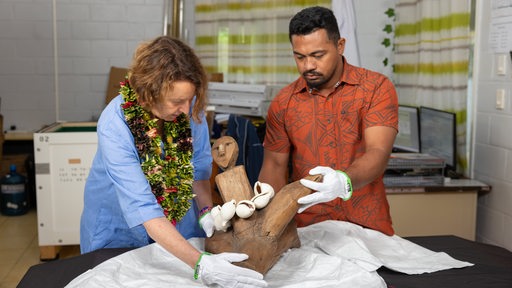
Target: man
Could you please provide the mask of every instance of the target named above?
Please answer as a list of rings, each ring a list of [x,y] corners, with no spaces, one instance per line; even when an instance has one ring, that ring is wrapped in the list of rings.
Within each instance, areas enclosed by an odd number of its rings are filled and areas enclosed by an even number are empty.
[[[331,10],[321,7],[311,7],[301,11],[292,18],[289,25],[289,35],[295,61],[301,77],[281,90],[270,105],[267,117],[267,129],[264,143],[265,153],[259,180],[272,185],[277,192],[288,182],[289,161],[291,156],[291,180],[296,181],[310,174],[322,174],[324,180],[320,183],[301,179],[301,183],[316,192],[297,200],[301,206],[295,220],[299,227],[327,220],[349,221],[390,235],[394,235],[382,177],[397,133],[398,121],[398,104],[396,92],[390,80],[378,73],[350,65],[343,56],[345,39],[340,37],[337,22]]]

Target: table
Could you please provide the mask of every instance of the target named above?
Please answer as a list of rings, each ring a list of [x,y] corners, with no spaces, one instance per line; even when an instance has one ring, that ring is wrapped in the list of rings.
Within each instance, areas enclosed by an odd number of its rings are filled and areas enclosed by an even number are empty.
[[[408,237],[407,239],[413,242],[433,251],[442,251],[459,260],[471,262],[474,266],[458,269],[453,269],[418,275],[409,275],[395,272],[383,267],[377,271],[389,287],[405,287],[428,288],[434,287],[465,288],[490,287],[499,288],[512,287],[512,252],[500,247],[467,240],[454,236],[425,236],[421,237]],[[26,273],[17,287],[21,288],[42,287],[63,287],[82,273],[108,259],[130,250],[129,248],[120,249],[102,249],[75,257],[34,265]]]

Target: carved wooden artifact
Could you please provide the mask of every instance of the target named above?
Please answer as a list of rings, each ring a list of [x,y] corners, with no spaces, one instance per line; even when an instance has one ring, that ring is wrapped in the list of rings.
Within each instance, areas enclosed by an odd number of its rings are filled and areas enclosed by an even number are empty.
[[[256,210],[250,217],[245,219],[235,216],[231,220],[232,227],[225,232],[217,230],[212,237],[206,239],[205,249],[211,253],[232,252],[244,253],[250,255],[248,260],[236,264],[240,266],[249,268],[264,274],[275,264],[284,252],[291,248],[301,247],[295,222],[293,218],[299,207],[297,200],[301,197],[311,193],[311,189],[305,187],[297,181],[287,185],[277,192],[268,205],[260,210]],[[228,136],[223,136],[216,141],[212,147],[212,154],[214,161],[225,171],[215,176],[215,181],[224,202],[235,200],[237,204],[239,201],[251,199],[254,195],[253,189],[250,184],[243,166],[234,166],[238,155],[238,147],[235,140]],[[322,180],[320,175],[306,177],[316,181]]]

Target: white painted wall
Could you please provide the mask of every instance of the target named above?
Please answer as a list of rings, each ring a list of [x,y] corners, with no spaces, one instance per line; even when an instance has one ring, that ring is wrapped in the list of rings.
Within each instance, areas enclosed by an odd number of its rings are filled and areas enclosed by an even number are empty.
[[[510,55],[506,52],[506,75],[497,75],[496,70],[497,59],[501,54],[496,54],[489,48],[489,37],[491,18],[491,5],[493,1],[483,0],[477,0],[477,14],[476,25],[474,89],[475,93],[474,111],[475,115],[474,126],[474,178],[485,182],[493,187],[489,194],[479,197],[477,219],[477,241],[498,245],[512,251],[512,119],[512,68]],[[504,111],[495,109],[496,89],[504,89],[506,97]]]
[[[380,43],[387,37],[391,36],[383,31],[386,24],[393,24],[393,20],[383,13],[390,8],[394,8],[396,0],[354,0],[357,25],[356,29],[360,54],[361,66],[368,69],[382,73],[392,79],[392,73],[393,55],[391,47],[386,48]],[[389,66],[384,66],[383,61],[387,57],[390,61]]]
[[[54,96],[52,21],[52,10],[51,1],[17,1],[1,0],[0,5],[0,91],[1,103],[0,112],[4,117],[4,127],[15,125],[24,129],[35,128],[30,122],[45,123],[51,123],[54,119]]]
[[[163,0],[0,0],[0,96],[2,100],[0,110],[4,117],[4,130],[8,130],[14,124],[19,131],[32,131],[57,121],[91,121],[98,117],[104,105],[109,70],[111,66],[128,67],[138,41],[150,39],[163,33]],[[394,0],[381,0],[376,3],[371,0],[357,0],[355,4],[359,46],[361,51],[361,66],[390,75],[390,66],[384,67],[382,61],[390,51],[385,49],[380,43],[385,36],[382,30],[388,18],[383,13],[389,7],[393,7]],[[193,13],[194,1],[186,0],[185,5],[185,27],[193,27]],[[184,35],[192,46],[194,37],[193,30],[187,29]],[[56,2],[56,23],[53,16],[53,2]],[[55,77],[55,66],[58,70],[58,77]],[[54,24],[56,24],[56,39],[54,35]]]
[[[18,130],[33,131],[58,120],[65,121],[88,121],[97,119],[104,105],[110,66],[128,67],[137,43],[143,40],[147,40],[163,33],[163,0],[17,0],[0,0],[0,96],[2,100],[0,110],[4,117],[4,130],[8,130],[14,124]],[[55,77],[55,67],[58,67],[58,78]],[[53,57],[56,51],[57,58]]]

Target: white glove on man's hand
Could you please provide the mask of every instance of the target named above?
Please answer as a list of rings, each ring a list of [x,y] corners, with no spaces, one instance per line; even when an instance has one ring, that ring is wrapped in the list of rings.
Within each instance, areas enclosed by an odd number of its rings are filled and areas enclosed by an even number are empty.
[[[317,204],[331,201],[338,197],[343,199],[345,201],[350,199],[352,194],[352,186],[350,178],[343,172],[334,170],[330,167],[318,166],[309,171],[309,175],[314,175],[319,174],[323,175],[323,182],[317,182],[305,179],[300,179],[301,184],[310,189],[318,191],[309,195],[299,198],[297,202],[301,205],[297,213],[301,213],[308,208]]]
[[[214,220],[210,212],[206,212],[208,213],[203,214],[199,220],[199,224],[205,232],[207,236],[207,237],[211,237],[213,235],[215,227],[214,222]]]
[[[201,256],[196,264],[195,268],[194,279],[200,279],[207,286],[216,284],[220,287],[267,287],[268,284],[263,279],[263,275],[253,270],[241,267],[231,264],[233,262],[240,262],[248,259],[248,255],[237,253],[229,253],[211,254],[204,252]]]

